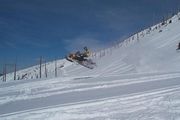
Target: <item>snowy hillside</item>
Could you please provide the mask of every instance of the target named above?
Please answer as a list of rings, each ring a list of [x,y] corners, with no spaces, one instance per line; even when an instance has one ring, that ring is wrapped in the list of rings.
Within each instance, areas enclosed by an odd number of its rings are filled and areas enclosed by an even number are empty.
[[[29,120],[33,119],[44,120],[66,120],[73,119],[82,120],[80,119],[88,120],[95,119],[99,120],[103,119],[116,120],[120,119],[125,120],[135,119],[139,120],[143,119],[160,120],[164,119],[171,120],[180,119],[180,56],[180,52],[176,51],[177,46],[180,41],[180,20],[178,20],[178,14],[168,20],[167,24],[163,25],[160,23],[136,34],[132,36],[123,42],[99,52],[93,54],[91,57],[98,65],[93,69],[89,69],[75,63],[71,63],[63,59],[57,61],[57,65],[58,77],[54,78],[55,70],[55,62],[51,62],[47,63],[48,78],[45,78],[45,70],[42,71],[42,78],[38,80],[39,66],[34,66],[17,72],[17,76],[20,79],[29,79],[25,80],[13,81],[13,73],[7,74],[7,79],[9,82],[0,84],[0,118],[3,120]]]
[[[94,70],[90,70],[79,65],[70,63],[64,59],[62,60],[58,60],[57,62],[58,76],[70,76],[74,75],[76,76],[81,75],[79,76],[93,75],[91,76],[98,75],[116,74],[129,73],[156,72],[179,71],[180,66],[179,61],[180,60],[179,53],[175,50],[177,46],[180,41],[180,23],[177,15],[172,18],[166,21],[168,23],[162,26],[161,23],[144,30],[132,36],[123,42],[116,45],[111,48],[108,48],[102,51],[93,54],[93,60],[99,65]],[[39,78],[39,65],[16,72],[17,74],[17,78],[22,79],[35,79]],[[55,67],[55,61],[47,63],[47,69],[48,77],[50,78],[54,77]],[[7,75],[7,80],[13,80],[14,74],[12,73]],[[45,73],[44,64],[42,66],[42,77],[46,78],[45,77]],[[172,19],[172,23],[168,22]],[[2,81],[2,76],[1,79]]]

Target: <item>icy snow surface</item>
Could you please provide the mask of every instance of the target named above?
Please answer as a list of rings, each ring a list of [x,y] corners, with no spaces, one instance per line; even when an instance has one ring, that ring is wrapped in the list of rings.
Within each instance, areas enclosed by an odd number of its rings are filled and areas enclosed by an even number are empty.
[[[138,33],[138,37],[136,35],[113,47],[97,53],[92,56],[92,59],[97,62],[97,67],[91,70],[77,64],[71,63],[63,59],[57,61],[58,71],[58,77],[54,78],[54,66],[55,62],[50,62],[47,64],[48,72],[48,78],[45,78],[44,71],[42,71],[42,78],[38,80],[39,67],[35,66],[22,70],[18,71],[17,76],[21,79],[23,75],[25,80],[12,81],[13,77],[13,73],[7,74],[7,83],[1,82],[0,85],[0,120],[95,120],[174,120],[180,120],[180,52],[176,51],[177,45],[180,41],[180,20],[178,20],[177,16],[171,17],[172,23],[159,27],[160,25],[152,26],[150,31],[147,29]]]

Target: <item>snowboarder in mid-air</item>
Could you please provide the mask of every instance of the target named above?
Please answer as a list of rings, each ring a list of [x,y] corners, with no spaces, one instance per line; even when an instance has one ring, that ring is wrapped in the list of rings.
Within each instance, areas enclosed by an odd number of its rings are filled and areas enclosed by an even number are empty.
[[[94,65],[97,65],[90,59],[87,58],[90,57],[91,53],[87,47],[84,47],[84,51],[82,53],[79,51],[75,52],[77,53],[72,53],[67,56],[66,57],[67,60],[71,62],[76,62],[84,66],[85,67],[92,69],[94,68]]]

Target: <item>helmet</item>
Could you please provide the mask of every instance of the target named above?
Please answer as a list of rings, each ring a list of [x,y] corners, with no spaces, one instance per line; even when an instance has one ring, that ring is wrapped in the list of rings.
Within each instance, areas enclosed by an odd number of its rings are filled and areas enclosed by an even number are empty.
[[[88,51],[86,50],[88,50],[86,46],[85,45],[84,50]]]

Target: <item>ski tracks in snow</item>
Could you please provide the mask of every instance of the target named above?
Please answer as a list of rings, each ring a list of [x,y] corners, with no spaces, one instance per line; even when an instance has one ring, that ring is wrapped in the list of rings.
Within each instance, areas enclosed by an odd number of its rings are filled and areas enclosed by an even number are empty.
[[[53,79],[50,80],[40,81],[41,84],[27,84],[25,86],[28,89],[24,89],[23,85],[19,84],[17,86],[13,86],[4,87],[3,90],[1,88],[0,103],[1,103],[0,108],[1,109],[0,113],[1,115],[9,113],[12,113],[16,111],[24,111],[35,108],[42,108],[48,106],[52,106],[70,104],[81,102],[92,101],[97,101],[102,99],[114,97],[119,96],[119,97],[127,95],[133,94],[150,91],[163,88],[172,87],[180,84],[180,73],[170,73],[169,74],[165,74],[143,75],[126,76],[114,76],[98,77],[92,78],[76,79],[70,78],[62,81],[57,79],[53,80]],[[18,105],[24,107],[17,107]]]
[[[14,120],[32,119],[45,120],[43,119],[52,120],[67,120],[76,119],[80,120],[84,119],[88,120],[95,119],[115,119],[132,120],[136,119],[140,120],[149,119],[161,119],[168,120],[174,118],[174,119],[180,117],[176,114],[179,114],[180,112],[179,110],[180,100],[179,101],[180,96],[178,95],[180,92],[179,86],[173,86],[175,87],[161,89],[153,91],[145,92],[137,94],[133,94],[126,96],[119,96],[110,98],[106,98],[93,101],[89,101],[71,104],[54,106],[37,109],[27,110],[13,113],[9,114],[5,114],[0,116],[2,120],[9,120],[13,119]],[[173,111],[174,115],[171,115]]]

